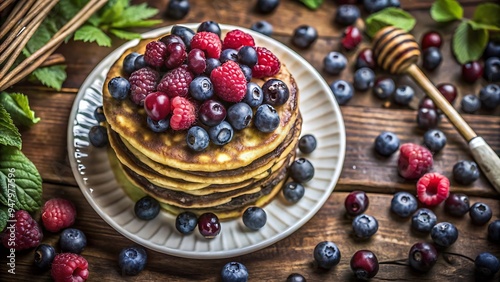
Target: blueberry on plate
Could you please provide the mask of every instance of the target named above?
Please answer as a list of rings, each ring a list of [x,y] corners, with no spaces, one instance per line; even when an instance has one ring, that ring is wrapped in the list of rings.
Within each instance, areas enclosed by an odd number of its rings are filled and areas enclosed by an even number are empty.
[[[197,225],[198,218],[197,218],[196,214],[195,214],[191,212],[187,211],[181,213],[176,216],[176,220],[175,224],[176,228],[180,233],[185,235],[193,232]]]
[[[475,260],[475,269],[476,273],[479,277],[480,278],[490,278],[494,277],[496,273],[500,270],[500,262],[497,257],[492,254],[488,252],[483,252],[478,255]]]
[[[234,104],[228,108],[227,113],[227,119],[233,128],[237,130],[241,130],[249,126],[249,125],[252,120],[253,116],[253,112],[251,108],[248,104],[243,102],[238,103]]]
[[[303,49],[305,49],[309,47],[317,40],[318,36],[317,30],[312,26],[308,25],[299,25],[294,31],[292,38],[292,43],[297,47]]]
[[[245,226],[252,230],[258,230],[260,229],[266,224],[267,220],[267,215],[264,209],[263,209],[259,207],[251,206],[253,207],[248,207],[244,212],[242,218],[242,220]]]
[[[355,89],[360,91],[364,91],[370,88],[374,85],[375,79],[375,74],[373,70],[367,67],[364,67],[359,69],[354,73],[353,84]]]
[[[313,152],[316,149],[317,145],[317,141],[314,135],[310,134],[306,134],[299,138],[299,140],[298,147],[301,152],[305,154],[309,154]]]
[[[147,262],[147,252],[143,247],[139,246],[131,246],[122,249],[119,255],[118,259],[118,263],[121,270],[121,275],[134,276],[140,273],[144,268]]]
[[[424,144],[431,152],[436,153],[442,150],[446,144],[447,143],[447,139],[444,133],[441,131],[437,129],[431,129],[427,131],[426,131],[424,135]]]
[[[444,248],[451,246],[458,238],[458,229],[452,223],[446,222],[441,222],[434,225],[434,226],[431,230],[431,237],[434,243],[438,246]]]
[[[238,62],[238,51],[234,49],[229,48],[224,50],[223,50],[220,55],[219,59],[222,64],[228,61],[231,61]]]
[[[416,211],[418,207],[418,203],[416,197],[411,194],[407,192],[397,192],[397,193],[393,195],[393,197],[391,201],[391,211],[401,217],[408,217]]]
[[[145,60],[144,55],[139,55],[134,61],[134,66],[135,70],[138,70],[147,66],[147,64]]]
[[[193,30],[187,27],[180,25],[174,25],[171,30],[171,34],[176,35],[180,37],[184,43],[186,47],[186,50],[190,50],[191,48],[190,42],[195,33]]]
[[[280,119],[279,115],[276,110],[272,105],[267,104],[263,104],[258,107],[254,117],[254,124],[259,131],[267,133],[272,132],[278,127],[280,123]]]
[[[102,148],[100,147],[105,147],[108,143],[108,138],[107,131],[106,127],[100,125],[96,125],[91,127],[88,134],[90,143],[95,147]]]
[[[414,213],[411,219],[411,225],[412,229],[419,232],[428,233],[432,230],[433,226],[437,223],[437,217],[433,211],[429,209],[425,208],[420,208]]]
[[[313,178],[315,171],[314,167],[310,161],[308,159],[304,158],[299,158],[294,161],[290,167],[290,174],[293,180],[300,183],[304,183],[309,181]]]
[[[330,74],[335,75],[339,74],[339,73],[345,69],[347,65],[347,61],[346,57],[342,54],[338,52],[334,51],[330,52],[324,57],[323,62],[323,66],[325,71]]]
[[[157,121],[155,121],[149,116],[147,116],[147,124],[148,128],[154,132],[159,133],[164,132],[169,128],[170,124],[170,119],[169,115],[167,118]]]
[[[355,237],[362,239],[367,239],[374,235],[378,230],[378,222],[375,217],[366,214],[362,214],[355,217],[352,222],[352,226]]]
[[[412,100],[415,94],[413,88],[407,85],[403,85],[396,88],[394,96],[394,101],[398,104],[407,106]]]
[[[136,59],[140,54],[136,52],[132,52],[126,56],[123,61],[123,70],[126,74],[130,75],[132,72],[136,70],[135,65],[135,61]]]
[[[140,219],[145,220],[149,220],[153,219],[159,214],[160,210],[160,206],[159,201],[149,196],[144,196],[144,197],[140,199],[135,203],[134,208],[134,212],[136,216]]]
[[[179,20],[185,17],[189,11],[190,9],[190,5],[188,0],[170,0],[167,6],[166,15],[170,18],[175,20]]]
[[[230,262],[226,264],[222,267],[221,273],[222,281],[225,282],[244,282],[248,281],[249,274],[247,268],[242,263],[238,262]]]
[[[81,253],[87,244],[87,240],[85,234],[81,230],[74,228],[67,228],[62,231],[60,235],[60,247],[63,252],[69,252],[78,254]]]
[[[279,106],[285,104],[289,98],[290,92],[287,85],[282,80],[276,79],[269,79],[262,85],[263,95],[264,93],[263,102],[273,106]]]
[[[263,101],[264,96],[262,88],[257,84],[253,82],[248,82],[247,84],[247,88],[246,93],[242,101],[242,102],[247,103],[250,107],[255,108],[261,105]]]
[[[473,113],[477,112],[481,107],[481,102],[479,98],[476,95],[472,94],[468,94],[464,96],[463,97],[460,104],[461,104],[461,108],[463,112],[472,114]]]
[[[477,165],[474,161],[462,160],[460,161],[459,161],[454,165],[452,170],[454,179],[457,183],[464,185],[468,185],[472,183],[478,179],[480,175],[480,171]]]
[[[238,50],[237,55],[238,63],[246,65],[250,67],[252,67],[257,64],[258,58],[257,52],[254,47],[250,46],[243,46]]]
[[[103,107],[104,106],[99,106],[95,108],[94,113],[94,117],[98,123],[106,121],[106,118],[104,114]]]
[[[251,25],[250,29],[254,31],[258,32],[267,36],[271,36],[273,32],[273,26],[268,22],[264,20],[260,20],[262,21],[258,21]]]
[[[206,130],[203,128],[199,126],[192,126],[188,131],[186,135],[186,142],[189,148],[197,152],[202,151],[208,147],[210,139],[208,134]]]
[[[34,264],[39,268],[43,270],[47,270],[50,269],[53,260],[56,254],[55,250],[51,245],[45,244],[41,244],[36,247],[36,248],[34,252]]]
[[[252,79],[253,71],[251,70],[253,69],[248,66],[243,64],[239,64],[239,66],[243,73],[245,78],[246,82],[250,82]]]
[[[283,195],[286,201],[290,203],[295,203],[297,202],[304,196],[305,192],[304,186],[302,184],[295,182],[287,182],[282,188]]]
[[[352,84],[344,80],[337,80],[330,84],[330,88],[339,105],[343,105],[347,103],[353,96],[354,94],[354,90]]]
[[[354,24],[359,17],[360,17],[360,11],[358,7],[354,5],[340,5],[337,9],[335,16],[335,22],[341,25],[347,26],[350,25]]]
[[[469,210],[469,215],[473,224],[478,225],[483,225],[487,223],[492,217],[492,211],[490,207],[486,204],[481,202],[477,202],[472,205]]]
[[[205,21],[201,23],[200,24],[197,29],[197,32],[204,31],[211,32],[217,34],[220,38],[221,34],[221,29],[218,23],[214,21],[208,20],[210,21]]]
[[[492,221],[488,226],[488,239],[492,242],[496,243],[500,243],[500,220],[497,219],[497,220]]]
[[[230,124],[226,121],[223,121],[218,124],[214,126],[209,128],[208,133],[211,141],[216,145],[224,145],[228,143],[232,140],[234,134],[234,130]]]
[[[216,58],[209,58],[207,59],[206,60],[206,67],[204,73],[205,75],[210,76],[212,70],[220,66],[221,64],[220,60]]]
[[[479,98],[481,102],[482,106],[483,106],[487,109],[495,109],[500,103],[500,86],[495,84],[488,84],[481,89],[479,94]]]
[[[206,76],[198,76],[192,80],[189,86],[189,92],[191,96],[195,99],[199,101],[204,101],[211,98],[214,94],[214,90],[213,85],[210,79]]]
[[[122,77],[113,77],[108,83],[108,90],[111,96],[116,99],[119,100],[124,100],[128,95],[130,91],[130,84],[128,80]]]
[[[395,134],[391,132],[384,131],[377,136],[375,140],[375,151],[381,155],[384,156],[389,156],[393,154],[393,153],[397,151],[400,145],[400,141],[396,134]]]
[[[319,267],[326,269],[330,269],[335,266],[340,262],[341,257],[341,253],[339,249],[336,244],[330,241],[322,241],[315,246],[313,254],[315,260]]]

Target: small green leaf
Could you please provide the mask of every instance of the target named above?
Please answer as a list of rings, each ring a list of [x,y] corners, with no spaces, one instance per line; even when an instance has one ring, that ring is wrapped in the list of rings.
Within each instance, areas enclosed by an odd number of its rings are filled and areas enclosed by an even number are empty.
[[[433,19],[438,22],[447,22],[455,20],[459,20],[463,18],[463,9],[460,4],[455,0],[438,0],[433,3],[430,13]]]
[[[28,98],[25,94],[17,93],[9,94],[5,92],[0,92],[0,102],[9,113],[14,122],[17,127],[25,126],[29,127],[38,122],[39,122],[40,118],[35,117],[35,113],[30,109],[29,104]]]
[[[322,4],[323,0],[300,0],[304,5],[311,9],[316,10]]]
[[[67,76],[65,70],[66,66],[62,65],[55,65],[51,66],[38,68],[32,73],[32,78],[34,78],[42,83],[43,85],[59,90],[62,88],[62,84],[65,80]]]
[[[474,30],[471,25],[469,21],[463,21],[456,29],[453,38],[452,46],[453,52],[457,60],[460,64],[464,64],[468,62],[478,60],[481,56],[487,44],[488,40],[488,34],[487,30],[483,29]]]
[[[471,20],[469,23],[474,30],[480,30],[482,29],[490,31],[500,31],[500,27],[499,27],[492,25],[481,23],[476,22]]]
[[[100,29],[96,27],[89,25],[85,25],[81,27],[75,32],[74,39],[75,40],[81,40],[85,42],[95,42],[100,46],[110,47],[111,45],[111,39]]]
[[[98,27],[101,21],[100,17],[98,16],[96,15],[98,14],[94,14],[86,21],[89,23],[93,26],[94,26]]]
[[[12,146],[20,149],[22,145],[22,142],[20,134],[18,130],[15,126],[9,114],[2,104],[0,104],[0,145],[8,146]]]
[[[110,32],[119,38],[127,40],[131,40],[139,38],[141,38],[141,35],[138,33],[130,32],[122,30],[116,29],[110,29]]]
[[[9,211],[8,213],[9,208],[8,207],[4,205],[0,205],[0,232],[2,232],[5,228],[7,224],[7,220],[9,220]]]
[[[477,6],[476,10],[475,10],[473,18],[472,18],[474,22],[479,23],[481,23],[490,26],[494,26],[498,28],[500,28],[500,6],[499,4],[489,3],[485,3]]]
[[[366,27],[365,31],[371,38],[381,29],[386,26],[395,26],[407,31],[411,31],[415,25],[416,21],[412,15],[399,8],[389,7],[391,8],[386,8],[378,12],[371,14],[366,20]]]
[[[111,7],[105,6],[104,12],[102,14],[101,19],[101,23],[104,23],[109,24],[120,20],[124,11],[126,6],[128,5],[128,1],[126,0],[117,0]]]
[[[123,11],[122,19],[127,21],[130,22],[135,22],[150,18],[158,14],[158,9],[150,7],[145,3],[143,3],[139,5],[133,5],[125,8],[124,13]]]
[[[162,22],[161,20],[141,20],[133,22],[127,21],[122,21],[115,23],[114,22],[111,26],[115,28],[122,28],[141,27],[150,27],[158,24]]]

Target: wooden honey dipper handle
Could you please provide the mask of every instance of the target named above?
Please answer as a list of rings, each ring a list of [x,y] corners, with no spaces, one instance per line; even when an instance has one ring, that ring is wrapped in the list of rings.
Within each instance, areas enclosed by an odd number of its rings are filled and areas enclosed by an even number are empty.
[[[500,193],[500,158],[486,142],[483,138],[478,136],[462,117],[437,89],[434,85],[425,75],[416,64],[420,55],[419,46],[412,35],[401,29],[391,26],[382,29],[373,37],[373,52],[378,65],[384,69],[394,74],[400,74],[405,73],[409,74],[435,104],[446,116],[468,143],[472,154],[482,171],[496,190]]]

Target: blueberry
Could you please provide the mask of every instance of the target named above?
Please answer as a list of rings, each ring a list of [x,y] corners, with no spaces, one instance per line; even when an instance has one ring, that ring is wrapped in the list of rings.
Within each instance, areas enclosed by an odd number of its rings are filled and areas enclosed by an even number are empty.
[[[125,275],[130,276],[134,276],[140,273],[144,268],[147,262],[147,255],[146,251],[143,247],[139,246],[131,246],[122,249],[119,255],[118,260],[119,268],[120,266],[122,276]]]
[[[245,128],[249,125],[252,120],[253,114],[251,107],[247,104],[243,102],[239,102],[239,103],[234,104],[228,108],[227,113],[227,119],[233,128],[237,130],[241,130]]]
[[[169,127],[170,117],[165,118],[167,119],[158,120],[160,121],[155,121],[148,116],[147,118],[147,122],[148,128],[157,133],[165,132]]]
[[[304,186],[301,184],[297,182],[287,182],[282,188],[283,195],[285,199],[286,200],[291,203],[296,203],[304,196],[305,192]]]
[[[258,230],[263,227],[266,223],[267,219],[267,215],[263,208],[257,207],[248,207],[244,212],[242,218],[242,220],[245,226],[252,230]]]
[[[189,92],[191,96],[195,99],[199,101],[204,101],[209,99],[213,96],[214,92],[213,84],[212,83],[209,77],[205,76],[198,76],[192,80],[189,86]]]
[[[134,62],[134,66],[136,70],[143,68],[147,66],[147,64],[144,58],[144,55],[141,55],[137,56],[137,57]]]
[[[426,131],[424,135],[424,144],[431,152],[436,153],[442,150],[446,144],[447,143],[447,139],[444,133],[441,131],[437,129],[431,129],[427,131]]]
[[[98,123],[106,121],[106,118],[104,114],[103,107],[104,106],[99,106],[95,108],[94,113],[94,117]]]
[[[197,221],[198,221],[196,214],[195,214],[191,212],[187,211],[179,214],[176,217],[175,227],[180,233],[185,235],[193,232],[197,225]]]
[[[210,21],[205,21],[200,24],[197,29],[197,32],[204,31],[211,32],[217,34],[220,38],[221,36],[221,29],[218,23],[214,21],[208,20]]]
[[[237,55],[237,59],[240,64],[243,64],[252,67],[256,64],[258,60],[257,51],[251,46],[243,46],[238,50]]]
[[[483,77],[489,82],[500,82],[500,58],[496,57],[491,57],[485,61],[483,71]]]
[[[396,88],[395,83],[393,79],[388,77],[381,77],[376,80],[372,89],[373,92],[378,98],[383,99],[389,98],[394,92]]]
[[[190,9],[190,5],[188,0],[170,0],[168,3],[166,11],[166,16],[170,18],[175,20],[179,20],[185,17],[189,11]]]
[[[237,62],[238,60],[238,51],[234,49],[229,48],[222,51],[219,59],[222,64],[228,61],[232,61]]]
[[[489,41],[483,53],[483,58],[486,60],[492,57],[500,57],[500,42],[490,41]]]
[[[478,225],[483,225],[487,223],[492,217],[492,211],[490,207],[486,204],[481,202],[477,202],[472,205],[469,210],[469,215],[473,224]]]
[[[304,183],[309,181],[313,178],[315,171],[314,167],[310,161],[304,158],[297,158],[292,164],[289,169],[290,170],[290,174],[293,180],[300,183]]]
[[[479,110],[481,106],[481,102],[479,98],[475,95],[471,94],[464,95],[461,101],[461,108],[463,112],[468,113],[474,113]]]
[[[309,154],[313,152],[316,149],[317,145],[317,141],[313,134],[307,134],[305,135],[303,135],[299,140],[298,146],[300,151],[305,154]]]
[[[264,97],[264,103],[274,106],[284,105],[289,98],[290,93],[287,85],[282,80],[276,79],[268,79],[262,86]]]
[[[256,4],[256,7],[258,11],[264,14],[268,14],[273,12],[279,5],[280,4],[280,0],[258,0]]]
[[[206,61],[206,68],[204,74],[208,76],[210,76],[211,73],[213,69],[214,69],[221,65],[221,61],[220,63],[219,59],[213,58],[208,58]]]
[[[222,282],[244,282],[248,281],[249,274],[247,269],[242,263],[238,262],[230,262],[226,264],[222,268],[221,272]]]
[[[422,54],[423,56],[423,61],[422,65],[424,69],[431,71],[437,68],[441,63],[443,58],[440,49],[436,47],[432,46],[425,49]]]
[[[408,217],[416,211],[418,207],[418,203],[416,197],[411,194],[407,192],[399,192],[395,194],[394,195],[391,201],[391,211],[401,217]]]
[[[390,7],[394,7],[399,8],[401,6],[400,1],[401,0],[389,0],[389,5]]]
[[[500,243],[500,220],[497,219],[497,220],[491,222],[488,226],[488,239],[492,242],[496,243]]]
[[[352,84],[344,80],[337,80],[330,84],[330,88],[336,99],[338,103],[338,104],[343,105],[347,103],[353,96],[354,94],[354,90]]]
[[[315,246],[313,254],[315,260],[319,267],[326,269],[330,269],[338,264],[339,264],[341,257],[341,253],[339,249],[336,244],[330,241],[322,241]]]
[[[500,86],[499,86],[495,84],[488,84],[481,89],[479,94],[479,98],[483,106],[488,109],[495,109],[500,103]]]
[[[249,82],[251,81],[252,77],[252,72],[253,74],[252,68],[249,67],[249,66],[241,64],[239,64],[239,66],[243,73],[246,81]]]
[[[469,212],[470,206],[469,199],[465,194],[457,193],[451,193],[447,199],[445,201],[445,206],[444,204],[445,211],[454,216],[459,217],[463,216],[464,215]]]
[[[444,248],[451,246],[458,238],[458,231],[456,227],[452,223],[446,222],[441,222],[434,225],[434,226],[431,230],[431,237],[434,243],[438,246]]]
[[[202,151],[208,147],[210,138],[206,130],[203,128],[199,126],[192,126],[188,131],[186,135],[186,142],[189,148],[197,152]]]
[[[135,203],[134,208],[134,212],[136,216],[140,219],[145,220],[149,220],[153,219],[159,214],[160,210],[160,206],[159,201],[149,196],[144,196]]]
[[[253,82],[249,82],[248,84],[247,82],[247,88],[246,93],[242,101],[243,102],[247,103],[250,107],[255,108],[261,105],[264,97],[262,89],[259,85]]]
[[[375,74],[373,70],[369,68],[365,67],[359,69],[354,73],[353,84],[355,89],[360,91],[364,91],[368,89],[374,85],[375,78]]]
[[[400,145],[400,141],[396,134],[389,132],[384,131],[376,137],[375,142],[375,148],[376,152],[383,156],[389,156],[393,154],[393,153],[397,151]]]
[[[460,184],[464,185],[468,185],[475,181],[479,178],[480,174],[479,168],[475,162],[466,160],[461,160],[454,165],[452,170],[453,174],[454,180]]]
[[[357,238],[365,239],[369,238],[375,234],[378,230],[378,221],[372,216],[366,214],[362,214],[355,217],[352,222],[352,226],[354,234]]]
[[[56,254],[55,250],[51,245],[45,244],[41,244],[36,247],[36,248],[34,252],[34,263],[38,268],[42,270],[46,270],[50,269],[53,260]]]
[[[87,240],[85,234],[81,230],[74,228],[67,228],[62,231],[60,235],[60,247],[63,252],[69,252],[78,254],[81,253],[87,244]]]
[[[475,259],[475,269],[476,273],[479,277],[480,278],[492,278],[500,269],[500,262],[497,257],[496,257],[492,254],[487,252],[483,252],[478,255]]]
[[[108,83],[108,90],[111,96],[116,99],[119,100],[124,100],[128,95],[130,91],[130,84],[128,80],[122,77],[113,77]]]
[[[292,38],[292,42],[296,47],[300,48],[305,49],[309,47],[317,40],[318,36],[317,30],[313,27],[309,25],[299,25],[294,31]]]
[[[363,4],[367,12],[372,13],[379,11],[389,6],[389,0],[363,0]]]
[[[264,20],[260,20],[262,21],[258,21],[251,25],[250,29],[252,30],[268,36],[271,36],[273,32],[273,26],[268,22]]]
[[[226,121],[223,121],[218,124],[212,127],[210,127],[208,131],[210,139],[215,145],[224,145],[228,143],[232,140],[234,133],[234,131],[230,124]]]
[[[429,233],[433,227],[437,222],[437,218],[434,212],[426,208],[419,208],[413,215],[411,219],[411,227],[416,231],[427,233]]]
[[[338,74],[345,69],[347,64],[347,60],[345,56],[342,54],[338,52],[330,52],[324,57],[323,62],[324,69],[327,73],[331,74],[336,75]]]
[[[272,132],[278,127],[280,123],[280,119],[279,115],[273,106],[266,104],[261,104],[257,109],[255,113],[254,122],[255,126],[259,131],[269,133],[267,132]]]
[[[340,5],[337,9],[335,16],[335,22],[342,25],[346,26],[354,24],[356,21],[360,16],[360,11],[358,7],[354,5]]]
[[[287,278],[286,282],[306,282],[306,280],[304,276],[298,273],[291,273]]]
[[[132,73],[132,72],[136,70],[135,65],[135,61],[136,59],[140,54],[136,52],[132,52],[126,56],[123,61],[123,69],[124,73],[128,74],[128,75]]]
[[[397,104],[404,105],[408,105],[414,97],[415,93],[412,87],[406,85],[402,85],[402,86],[397,87],[395,91],[394,100]]]
[[[191,49],[190,44],[191,40],[195,33],[193,30],[184,26],[178,25],[174,25],[171,30],[171,34],[179,36],[185,44],[186,48],[186,50],[190,50]]]
[[[101,147],[105,147],[108,143],[108,138],[107,131],[106,127],[99,125],[95,125],[97,126],[92,126],[89,131],[89,140],[92,145],[99,148]]]

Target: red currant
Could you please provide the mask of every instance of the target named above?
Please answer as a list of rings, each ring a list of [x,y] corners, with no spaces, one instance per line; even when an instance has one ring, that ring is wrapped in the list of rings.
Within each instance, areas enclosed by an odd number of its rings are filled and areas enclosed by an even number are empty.
[[[363,191],[353,191],[346,196],[345,203],[344,202],[345,208],[347,213],[352,216],[356,216],[363,213],[367,209],[369,204],[369,200],[365,192]]]
[[[349,26],[344,30],[344,35],[341,41],[341,44],[345,49],[349,51],[355,49],[359,44],[362,40],[362,35],[360,31],[357,27],[353,26]]]
[[[479,62],[477,61],[472,61],[462,65],[462,79],[467,82],[469,83],[473,83],[474,82],[482,76],[483,72],[483,68]]]
[[[356,69],[362,68],[363,67],[367,67],[373,69],[375,69],[376,65],[373,54],[372,49],[368,48],[363,48],[358,54],[356,61]]]
[[[211,213],[203,213],[198,219],[198,227],[200,234],[206,238],[213,238],[219,234],[221,229],[221,227],[219,219],[215,214]]]
[[[169,96],[162,92],[152,92],[145,97],[144,104],[144,108],[149,117],[154,121],[158,121],[163,119],[169,114],[171,109]]]
[[[373,277],[378,273],[379,269],[379,263],[377,258],[375,254],[368,250],[358,250],[353,256],[350,261],[350,266],[356,277],[357,278],[363,280],[367,280]]]
[[[227,112],[224,106],[219,102],[215,100],[207,100],[200,106],[199,113],[199,118],[202,123],[208,126],[214,126],[218,124],[224,120],[226,116]]]
[[[457,88],[453,85],[449,83],[442,83],[438,85],[437,84],[437,88],[442,95],[447,99],[450,104],[454,104],[453,103],[457,97]]]
[[[421,46],[422,50],[424,50],[430,47],[435,47],[440,48],[442,44],[442,39],[441,35],[437,32],[433,31],[429,31],[423,35],[421,42]]]

